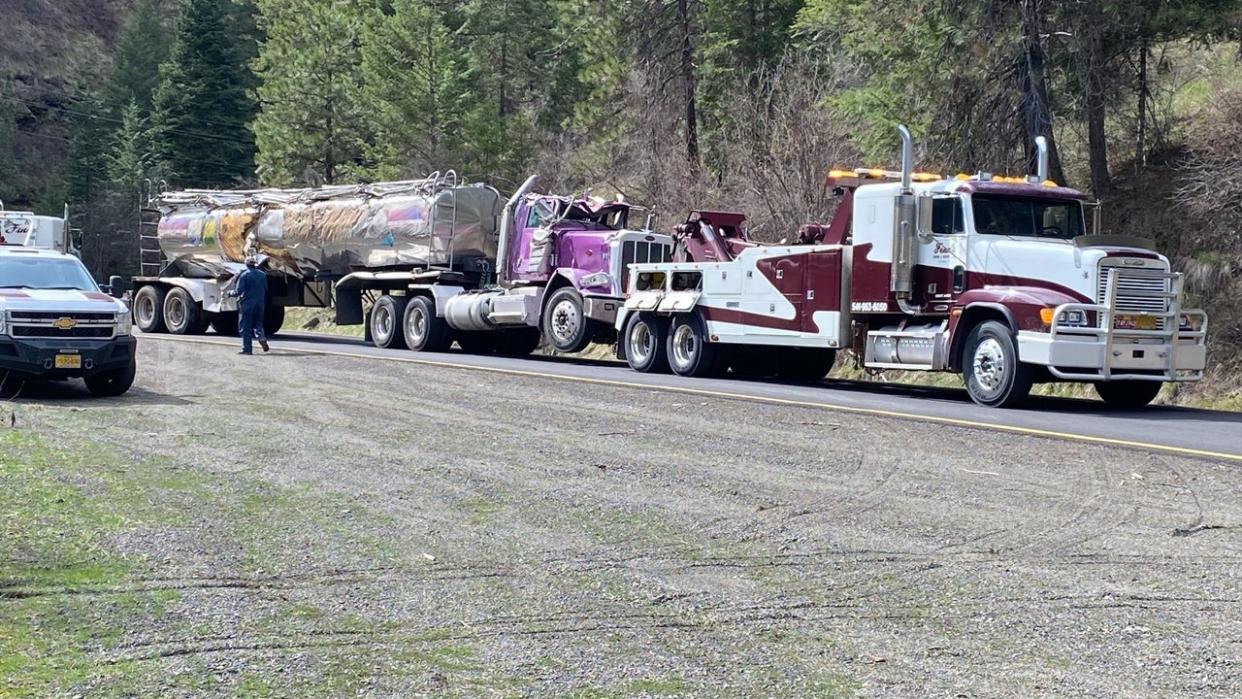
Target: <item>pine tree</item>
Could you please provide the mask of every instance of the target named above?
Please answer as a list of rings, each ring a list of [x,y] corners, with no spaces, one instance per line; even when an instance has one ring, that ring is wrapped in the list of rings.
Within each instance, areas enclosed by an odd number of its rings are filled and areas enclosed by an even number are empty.
[[[462,63],[439,13],[423,0],[393,0],[390,13],[376,13],[362,38],[361,65],[365,81],[362,95],[368,107],[367,116],[373,136],[365,151],[374,165],[372,175],[381,179],[415,176],[434,170],[460,166],[454,159],[460,157],[460,131],[464,101],[464,86],[461,80]]]
[[[162,157],[179,183],[188,186],[229,185],[252,178],[254,169],[254,139],[249,127],[256,107],[246,88],[250,79],[245,59],[244,31],[239,31],[235,23],[237,15],[229,0],[182,0],[170,60],[162,66],[154,101],[153,131],[159,142]]]
[[[101,99],[89,89],[80,89],[72,108],[72,131],[69,160],[66,176],[68,195],[73,202],[85,202],[90,200],[106,182],[107,164],[106,155],[114,125]]]
[[[254,65],[261,82],[257,92],[262,106],[254,124],[262,180],[272,185],[284,185],[316,179],[329,184],[368,168],[364,155],[368,111],[362,100],[362,60],[360,47],[368,3],[357,3],[344,0],[259,0],[260,24],[266,35]]]
[[[126,107],[132,102],[136,104],[142,117],[149,115],[151,111],[155,92],[160,82],[159,68],[169,57],[169,43],[166,39],[167,29],[162,17],[160,0],[140,0],[126,20],[116,47],[113,72],[107,88],[105,100],[110,111],[118,118]]]
[[[128,193],[133,193],[141,190],[146,179],[159,179],[157,162],[151,150],[151,141],[148,137],[145,121],[141,114],[141,110],[136,100],[132,100],[121,112],[121,122],[114,135],[111,147],[105,156],[109,183],[113,188]]]
[[[16,136],[17,104],[12,93],[12,80],[6,77],[0,79],[0,174],[0,201],[8,202],[14,199],[17,193],[17,181],[14,175],[17,171],[15,150]]]

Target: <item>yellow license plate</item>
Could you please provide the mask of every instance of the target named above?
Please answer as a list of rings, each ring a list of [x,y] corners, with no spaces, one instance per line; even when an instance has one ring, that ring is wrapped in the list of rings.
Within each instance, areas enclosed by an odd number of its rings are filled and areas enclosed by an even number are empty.
[[[1153,330],[1157,329],[1157,318],[1153,316],[1137,315],[1118,315],[1115,319],[1114,326],[1118,329],[1126,329]]]
[[[80,369],[82,364],[82,359],[80,355],[74,355],[62,354],[56,356],[54,364],[56,369]]]

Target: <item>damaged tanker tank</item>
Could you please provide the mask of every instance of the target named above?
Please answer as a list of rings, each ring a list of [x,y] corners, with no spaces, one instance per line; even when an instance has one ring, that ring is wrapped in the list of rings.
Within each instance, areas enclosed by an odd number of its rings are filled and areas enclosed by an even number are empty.
[[[160,212],[158,238],[163,260],[185,274],[215,277],[254,254],[266,256],[268,269],[301,278],[329,279],[342,277],[358,270],[409,269],[421,267],[444,267],[468,271],[489,269],[496,254],[496,227],[501,201],[496,189],[480,184],[459,184],[453,174],[414,181],[337,186],[306,189],[230,191],[189,190],[163,193],[153,203]]]

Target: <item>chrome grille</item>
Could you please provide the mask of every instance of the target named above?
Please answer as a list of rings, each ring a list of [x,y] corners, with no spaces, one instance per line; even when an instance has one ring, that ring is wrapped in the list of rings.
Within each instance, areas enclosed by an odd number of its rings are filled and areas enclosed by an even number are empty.
[[[620,274],[623,292],[628,289],[629,279],[629,267],[633,264],[669,262],[669,247],[660,242],[640,240],[626,240],[622,242]]]
[[[1152,268],[1138,269],[1119,266],[1106,259],[1101,265],[1097,293],[1097,303],[1106,304],[1109,284],[1116,277],[1116,294],[1113,310],[1115,314],[1166,314],[1170,312],[1172,303],[1171,295],[1173,291],[1170,280],[1165,270]],[[1166,318],[1158,318],[1156,329],[1164,330],[1166,326]]]
[[[8,316],[8,331],[11,337],[34,338],[109,338],[113,337],[117,323],[116,313],[65,313],[34,311],[9,311]],[[57,326],[65,319],[71,319],[74,327],[68,328]]]

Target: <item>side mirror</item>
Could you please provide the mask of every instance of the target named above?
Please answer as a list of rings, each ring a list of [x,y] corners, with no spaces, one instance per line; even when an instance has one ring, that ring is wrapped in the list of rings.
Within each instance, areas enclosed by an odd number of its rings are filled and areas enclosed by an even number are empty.
[[[107,291],[109,295],[115,298],[121,298],[123,295],[124,282],[121,276],[117,275],[113,275],[109,277],[109,281],[107,285]]]
[[[917,200],[917,217],[916,232],[920,240],[925,242],[931,240],[933,236],[933,225],[934,197],[926,194],[919,196]]]

